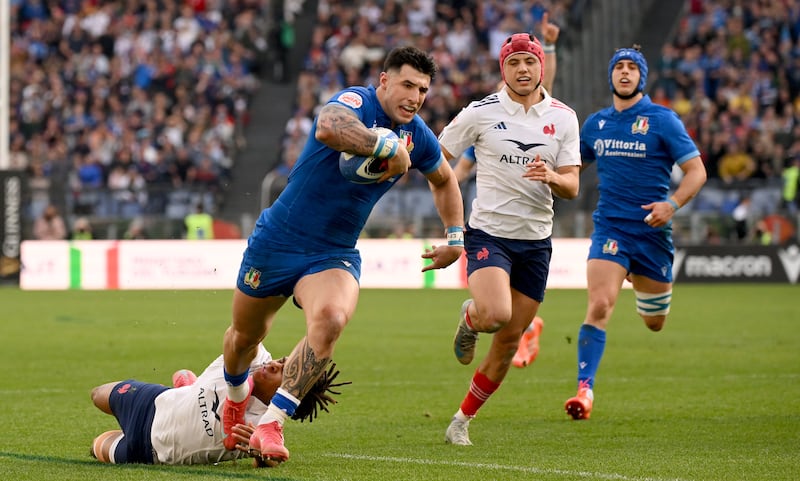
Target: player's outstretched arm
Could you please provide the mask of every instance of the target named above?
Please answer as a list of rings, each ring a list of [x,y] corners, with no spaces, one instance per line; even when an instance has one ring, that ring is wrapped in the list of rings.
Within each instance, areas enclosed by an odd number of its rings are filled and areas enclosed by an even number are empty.
[[[436,246],[432,249],[427,249],[422,257],[434,261],[429,265],[425,266],[422,271],[447,267],[458,259],[463,251],[463,227],[464,223],[463,202],[457,179],[449,163],[443,159],[438,169],[426,175],[437,210],[442,221],[448,231],[452,231],[454,238],[448,245]]]

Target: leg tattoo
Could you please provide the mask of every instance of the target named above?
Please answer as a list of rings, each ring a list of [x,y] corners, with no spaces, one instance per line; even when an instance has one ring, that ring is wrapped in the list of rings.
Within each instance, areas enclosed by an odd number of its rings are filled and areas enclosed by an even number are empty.
[[[308,343],[308,339],[304,338],[291,354],[284,365],[283,378],[283,388],[289,392],[298,399],[302,399],[305,395],[324,372],[331,358],[317,359],[313,350]]]

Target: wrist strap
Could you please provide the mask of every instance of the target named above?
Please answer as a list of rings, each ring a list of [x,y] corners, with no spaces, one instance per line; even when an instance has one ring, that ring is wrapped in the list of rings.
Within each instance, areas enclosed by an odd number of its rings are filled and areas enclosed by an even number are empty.
[[[555,53],[556,47],[555,49],[555,44],[544,44],[542,48],[544,54],[550,54]]]
[[[453,246],[457,246],[464,247],[464,228],[460,226],[452,226],[446,228],[446,236],[448,245]]]
[[[666,202],[668,202],[673,208],[675,213],[676,212],[680,209],[680,207],[676,201],[671,198],[668,198]]]
[[[378,135],[378,136],[373,152],[372,156],[378,158],[389,158],[393,157],[396,153],[399,147],[399,143],[397,140],[389,138],[385,136]]]

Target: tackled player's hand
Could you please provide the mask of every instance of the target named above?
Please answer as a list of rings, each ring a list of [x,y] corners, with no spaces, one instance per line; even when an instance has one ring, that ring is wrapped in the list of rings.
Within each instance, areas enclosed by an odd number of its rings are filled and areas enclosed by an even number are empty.
[[[251,424],[243,425],[245,424],[236,424],[232,429],[232,434],[237,443],[235,448],[239,450],[249,454],[249,441],[251,436],[255,430],[255,426]]]

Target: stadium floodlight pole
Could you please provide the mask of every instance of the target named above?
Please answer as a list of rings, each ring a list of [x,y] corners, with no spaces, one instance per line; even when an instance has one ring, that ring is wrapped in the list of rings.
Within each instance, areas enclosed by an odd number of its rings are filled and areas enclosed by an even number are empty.
[[[10,167],[9,136],[9,127],[11,111],[9,86],[10,66],[10,46],[11,36],[10,1],[0,1],[0,170],[8,169]]]

